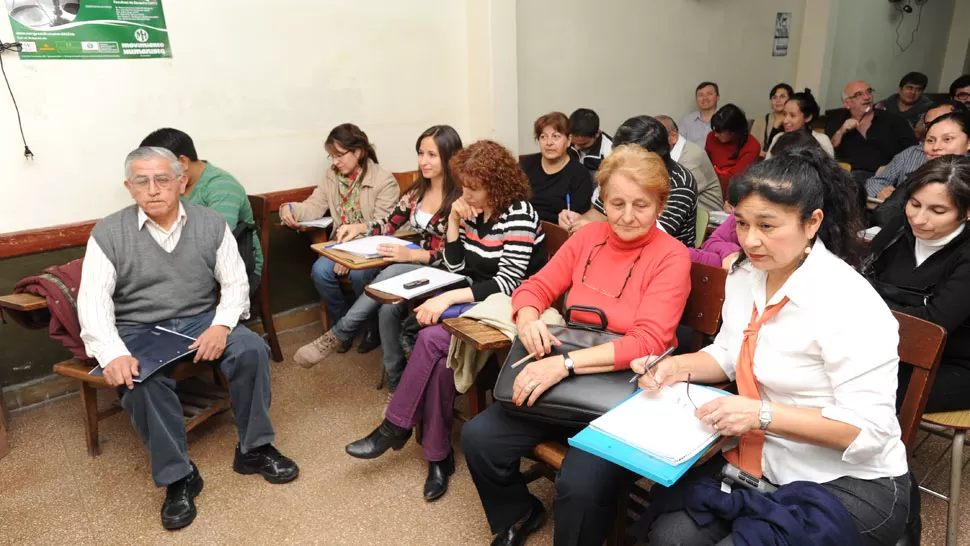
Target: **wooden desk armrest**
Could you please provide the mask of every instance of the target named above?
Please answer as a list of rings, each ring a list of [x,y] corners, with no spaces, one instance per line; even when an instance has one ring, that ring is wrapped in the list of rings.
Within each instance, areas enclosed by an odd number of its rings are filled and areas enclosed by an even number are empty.
[[[374,300],[382,304],[396,304],[405,301],[405,299],[399,296],[374,289],[370,286],[365,286],[365,293],[369,295]]]
[[[505,349],[511,346],[511,342],[507,336],[499,330],[470,318],[458,317],[444,320],[442,324],[446,331],[468,343],[472,344],[479,350],[498,350]]]
[[[47,303],[46,298],[28,293],[19,293],[17,294],[11,294],[0,296],[0,308],[3,308],[20,311],[30,311],[47,308]]]

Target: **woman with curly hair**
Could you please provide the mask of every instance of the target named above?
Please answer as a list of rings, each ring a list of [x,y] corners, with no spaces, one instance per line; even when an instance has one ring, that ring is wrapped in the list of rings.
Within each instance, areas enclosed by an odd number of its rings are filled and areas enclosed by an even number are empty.
[[[527,278],[540,269],[546,260],[539,218],[529,201],[530,191],[529,182],[508,150],[494,141],[484,140],[455,153],[449,163],[450,170],[462,188],[462,196],[453,202],[448,220],[444,253],[444,262],[447,270],[467,276],[470,286],[445,292],[428,300],[416,308],[418,322],[425,327],[420,332],[410,359],[381,424],[367,436],[348,445],[345,449],[350,456],[363,459],[376,458],[391,448],[398,450],[404,446],[418,423],[423,423],[423,449],[430,466],[424,488],[424,498],[431,502],[446,493],[449,477],[454,471],[454,456],[451,444],[454,399],[456,394],[453,371],[446,365],[450,334],[437,323],[442,313],[451,305],[480,301],[497,291],[509,295]]]

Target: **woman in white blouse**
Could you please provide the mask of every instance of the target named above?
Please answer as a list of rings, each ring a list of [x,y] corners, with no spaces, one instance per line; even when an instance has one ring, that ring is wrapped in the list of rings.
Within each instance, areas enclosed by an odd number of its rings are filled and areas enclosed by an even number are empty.
[[[640,380],[640,387],[650,391],[677,382],[714,383],[737,379],[740,395],[724,397],[700,406],[694,414],[726,436],[739,438],[740,449],[727,449],[723,455],[732,464],[779,487],[799,480],[818,483],[848,511],[865,544],[894,544],[904,531],[911,500],[906,454],[895,412],[898,326],[887,305],[855,269],[863,255],[855,235],[861,224],[856,207],[856,186],[822,150],[803,148],[786,152],[753,167],[731,186],[730,202],[735,205],[738,236],[743,252],[728,277],[721,330],[712,344],[701,351],[666,359]],[[731,544],[732,521],[720,521],[700,528],[683,510],[658,516],[649,533],[651,544]],[[691,472],[706,479],[725,462],[719,458]],[[643,361],[635,361],[632,368],[642,372]],[[685,485],[683,479],[669,491]]]

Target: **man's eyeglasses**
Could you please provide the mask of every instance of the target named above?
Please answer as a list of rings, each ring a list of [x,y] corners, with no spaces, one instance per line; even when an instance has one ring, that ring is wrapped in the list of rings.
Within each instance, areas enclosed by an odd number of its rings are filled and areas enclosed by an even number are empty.
[[[131,179],[129,182],[132,186],[139,190],[143,190],[148,188],[150,182],[154,182],[155,186],[161,189],[168,189],[179,178],[172,177],[168,175],[158,175],[151,178],[144,176],[137,176]]]
[[[867,96],[872,96],[874,92],[873,88],[869,88],[858,92],[852,95],[847,97],[847,100],[858,100],[863,98]]]
[[[954,98],[961,101],[965,101],[969,99],[970,99],[970,92],[961,92],[956,94]]]
[[[328,160],[332,161],[335,159],[339,159],[351,153],[351,150],[347,150],[343,152],[337,152],[336,155],[332,154],[328,154],[327,157]]]
[[[643,250],[639,253],[634,261],[629,268],[627,275],[619,291],[616,295],[611,294],[600,288],[594,287],[586,283],[587,271],[594,257],[598,254],[600,249],[608,243],[606,241],[596,245],[591,249],[585,264],[581,281],[583,285],[590,289],[612,298],[619,299],[622,293],[631,277],[637,263],[642,255]]]

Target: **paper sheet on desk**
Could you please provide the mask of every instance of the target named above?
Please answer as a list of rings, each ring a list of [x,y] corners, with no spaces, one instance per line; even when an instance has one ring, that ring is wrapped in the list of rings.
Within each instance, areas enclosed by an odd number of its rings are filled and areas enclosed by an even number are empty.
[[[693,385],[687,397],[687,383],[678,383],[664,388],[657,394],[641,391],[590,424],[594,429],[668,463],[676,465],[703,450],[719,435],[710,425],[697,419],[694,414],[695,408],[729,393],[700,385]]]
[[[324,217],[319,219],[304,221],[300,221],[300,226],[305,227],[311,227],[325,229],[333,224],[333,217]]]
[[[396,245],[409,246],[413,248],[419,248],[418,246],[400,238],[388,236],[371,236],[333,245],[331,248],[357,255],[372,258],[379,257],[378,247],[381,245]]]
[[[465,280],[464,276],[431,267],[422,267],[403,274],[369,285],[373,289],[407,299],[414,298],[433,291],[439,288],[459,283]],[[427,279],[429,283],[413,289],[404,289],[404,284],[421,279]]]

